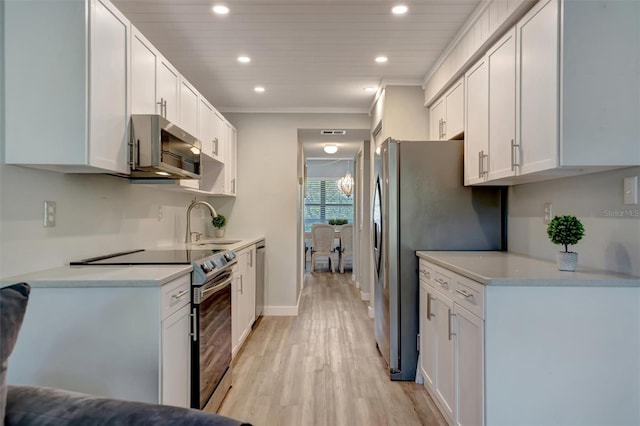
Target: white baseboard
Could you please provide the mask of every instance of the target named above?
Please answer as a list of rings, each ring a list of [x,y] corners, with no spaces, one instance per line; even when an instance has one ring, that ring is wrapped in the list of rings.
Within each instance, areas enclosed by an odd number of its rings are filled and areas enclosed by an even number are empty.
[[[300,303],[301,299],[302,291],[299,292],[297,303],[295,306],[264,306],[263,311],[263,316],[296,316],[298,315]]]
[[[361,290],[360,292],[361,300],[365,301],[369,301],[370,299],[370,293],[366,292],[365,292]]]
[[[369,306],[368,307],[368,314],[369,318],[374,318],[374,311],[373,307]]]

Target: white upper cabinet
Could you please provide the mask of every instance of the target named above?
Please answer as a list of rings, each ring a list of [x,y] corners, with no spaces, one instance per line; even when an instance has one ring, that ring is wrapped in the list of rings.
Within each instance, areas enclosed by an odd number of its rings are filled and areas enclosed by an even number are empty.
[[[460,79],[440,98],[433,103],[429,109],[429,119],[430,127],[429,134],[431,140],[447,140],[461,137],[464,130],[464,79]]]
[[[424,106],[422,89],[418,86],[397,86],[387,85],[378,98],[372,110],[372,130],[374,139],[378,145],[389,137],[399,140],[429,140],[429,122],[428,112]]]
[[[489,139],[489,117],[488,102],[489,91],[488,68],[486,58],[482,58],[479,62],[472,67],[465,75],[465,151],[464,180],[467,185],[483,182],[487,179],[488,171]]]
[[[199,134],[198,121],[199,93],[185,78],[182,77],[180,83],[180,98],[179,102],[180,108],[180,119],[178,123],[181,128],[195,137]]]
[[[157,106],[156,113],[161,115],[169,121],[173,123],[179,123],[180,111],[180,73],[164,57],[160,57],[158,65],[157,76],[157,94],[156,102]]]
[[[131,31],[131,114],[155,114],[158,110],[156,91],[156,80],[158,65],[160,54],[154,47],[136,28],[132,26]]]
[[[237,192],[237,132],[235,128],[229,124],[225,123],[227,138],[227,142],[225,150],[226,155],[225,160],[225,194],[235,196]]]
[[[129,170],[127,148],[128,139],[129,21],[107,0],[71,0],[63,2],[29,2],[13,1],[5,3],[5,106],[6,126],[5,163],[26,165],[67,172],[102,172],[128,174]],[[39,125],[33,126],[35,116]]]
[[[223,161],[221,145],[222,143],[219,133],[220,119],[216,110],[202,95],[200,98],[199,113],[199,124],[200,130],[199,137],[203,146],[203,153],[208,156],[220,162]]]
[[[487,179],[471,178],[482,173],[479,169],[483,164],[479,159],[475,136],[471,133],[465,154],[465,184],[511,185],[629,166],[640,165],[640,78],[640,2],[626,2],[607,0],[596,2],[540,0],[497,42],[487,51],[489,79],[488,115],[489,145]],[[485,116],[476,104],[467,104],[467,126],[477,126]],[[467,90],[467,102],[476,102],[478,96]]]
[[[514,155],[516,147],[516,47],[515,30],[511,30],[492,47],[487,54],[489,85],[489,142],[488,175],[489,180],[509,176],[516,175],[516,162]]]

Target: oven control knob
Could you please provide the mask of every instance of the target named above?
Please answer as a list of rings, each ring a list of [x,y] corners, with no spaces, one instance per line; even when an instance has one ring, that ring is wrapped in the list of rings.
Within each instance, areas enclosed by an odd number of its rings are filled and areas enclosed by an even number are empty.
[[[234,252],[232,251],[227,251],[224,255],[224,256],[227,261],[231,261],[231,260],[235,259],[236,256]]]
[[[204,272],[206,273],[210,272],[213,268],[214,267],[212,263],[211,262],[207,260],[206,262],[205,260],[201,266]]]

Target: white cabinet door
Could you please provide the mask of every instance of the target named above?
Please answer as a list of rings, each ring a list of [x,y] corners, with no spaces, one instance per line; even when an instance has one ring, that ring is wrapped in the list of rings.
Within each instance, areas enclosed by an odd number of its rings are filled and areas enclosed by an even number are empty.
[[[226,145],[227,147],[226,132],[225,134],[226,128],[222,115],[216,111],[213,117],[214,121],[212,127],[213,131],[214,145],[214,158],[218,161],[222,163],[226,162],[225,154],[226,156]]]
[[[430,126],[429,131],[431,140],[444,140],[443,129],[446,111],[445,99],[442,97],[431,106],[429,110],[429,120]]]
[[[454,356],[455,342],[455,338],[452,320],[453,310],[453,302],[437,292],[433,292],[433,297],[431,304],[435,320],[436,344],[436,368],[435,393],[440,402],[446,416],[451,420],[455,419],[455,360]]]
[[[196,136],[200,139],[202,146],[202,152],[203,154],[213,158],[214,154],[214,119],[215,115],[213,107],[209,103],[204,97],[200,97],[199,101],[198,116],[199,116],[198,123],[199,130]]]
[[[486,58],[481,58],[465,75],[465,106],[466,110],[465,117],[466,124],[465,129],[464,179],[465,185],[469,185],[486,181],[487,172],[487,161],[489,154],[489,144],[488,73]]]
[[[130,24],[118,10],[109,3],[97,0],[92,3],[91,13],[90,62],[91,87],[89,98],[89,164],[100,168],[125,174],[129,174],[127,133],[129,116],[128,105],[128,91],[129,37]]]
[[[420,296],[420,346],[421,371],[424,378],[424,385],[433,392],[435,389],[435,374],[437,349],[436,328],[437,319],[432,313],[432,305],[433,301],[432,292],[426,288],[421,283]]]
[[[456,333],[457,340],[456,349],[457,370],[456,379],[456,425],[463,426],[480,426],[484,424],[484,402],[483,398],[484,390],[484,321],[469,311],[455,303],[454,308],[457,322]]]
[[[451,139],[458,136],[464,131],[464,79],[460,79],[445,95],[445,106],[446,104],[445,118],[443,132],[444,136],[443,139]]]
[[[558,167],[558,107],[559,103],[558,88],[558,57],[559,35],[557,16],[557,0],[539,2],[517,25],[519,56],[519,117],[519,139],[521,147],[521,162],[520,173],[525,174]]]
[[[190,331],[190,305],[187,304],[178,311],[162,321],[161,350],[161,365],[162,371],[161,381],[162,385],[161,394],[161,404],[190,408],[190,350],[191,346]]]
[[[180,80],[180,74],[164,57],[160,57],[157,70],[157,97],[156,101],[158,106],[157,113],[163,116],[169,121],[173,123],[179,123],[179,117]]]
[[[245,285],[246,299],[246,319],[245,319],[249,333],[251,330],[255,320],[256,302],[256,246],[252,245],[249,249],[249,256],[244,285]]]
[[[233,274],[232,289],[232,354],[234,358],[240,346],[240,338],[242,333],[241,306],[240,307],[241,299],[240,295],[241,287],[241,273],[240,269],[241,257],[241,253],[238,251],[237,256],[238,263],[232,267]]]
[[[515,130],[516,110],[516,36],[515,28],[503,36],[487,53],[489,80],[489,136],[490,150],[488,171],[490,180],[516,175],[516,134]]]
[[[159,57],[159,53],[151,43],[134,27],[132,27],[131,42],[131,114],[155,114],[158,109],[156,93],[156,88],[157,66]]]
[[[179,113],[180,117],[179,126],[184,130],[192,135],[196,136],[198,133],[198,112],[199,94],[191,84],[185,79],[181,77],[180,86],[180,97],[179,101],[180,109]]]
[[[224,168],[225,188],[225,193],[229,195],[236,195],[237,193],[237,133],[236,129],[229,124],[225,122],[226,141],[225,148],[225,164]]]

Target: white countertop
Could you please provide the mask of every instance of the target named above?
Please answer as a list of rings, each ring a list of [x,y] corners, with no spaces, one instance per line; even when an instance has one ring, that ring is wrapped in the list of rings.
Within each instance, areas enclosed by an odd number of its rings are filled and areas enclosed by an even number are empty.
[[[67,265],[59,267],[0,279],[0,287],[20,282],[28,282],[33,288],[44,287],[50,288],[61,287],[143,287],[160,286],[192,271],[192,265],[156,265],[116,266],[72,266]],[[157,247],[153,249],[183,249],[187,247],[202,249],[227,249],[237,251],[263,240],[264,236],[248,238],[237,238],[227,237],[219,239],[209,239],[190,244],[178,244],[173,246]],[[221,244],[221,242],[232,242],[228,244]]]
[[[421,258],[460,274],[485,285],[510,286],[556,286],[607,287],[640,287],[640,277],[592,269],[581,265],[579,260],[576,272],[559,271],[555,262],[531,258],[507,252],[489,251],[417,251],[417,255]]]

